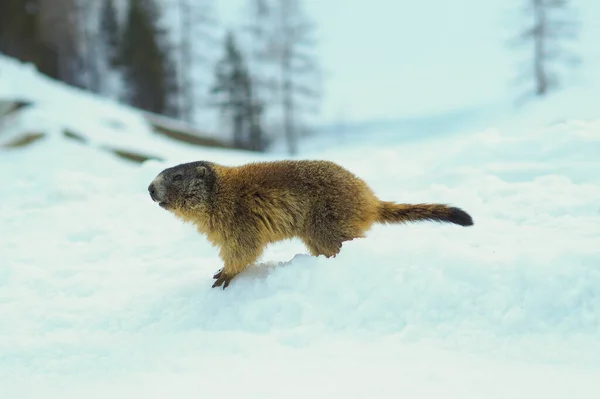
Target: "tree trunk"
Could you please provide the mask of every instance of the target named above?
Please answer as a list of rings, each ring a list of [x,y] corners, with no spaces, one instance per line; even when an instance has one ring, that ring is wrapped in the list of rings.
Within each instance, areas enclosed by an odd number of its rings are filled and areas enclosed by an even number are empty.
[[[288,49],[284,47],[281,67],[282,77],[282,90],[283,104],[284,130],[288,145],[288,150],[291,155],[296,155],[297,151],[296,133],[294,123],[294,106],[292,84],[292,80],[291,61]]]
[[[547,94],[548,88],[548,78],[546,72],[544,63],[545,61],[545,44],[547,29],[547,24],[544,6],[542,0],[533,0],[534,12],[536,22],[534,38],[534,71],[536,83],[536,95],[541,96]]]
[[[237,105],[233,107],[234,117],[234,144],[236,148],[244,148],[244,144],[243,140],[244,134],[244,123],[243,106]]]
[[[181,49],[180,82],[181,114],[184,120],[191,123],[193,119],[194,101],[194,85],[191,79],[191,73],[193,60],[192,51],[192,28],[193,24],[192,17],[192,7],[189,0],[180,0],[181,26]]]

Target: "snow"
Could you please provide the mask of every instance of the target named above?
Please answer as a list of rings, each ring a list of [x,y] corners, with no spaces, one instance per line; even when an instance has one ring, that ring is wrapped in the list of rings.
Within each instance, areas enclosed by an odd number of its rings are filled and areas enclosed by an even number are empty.
[[[211,288],[213,273],[222,266],[216,250],[190,226],[181,223],[150,200],[146,186],[164,167],[198,158],[229,164],[278,158],[278,154],[252,155],[238,151],[187,148],[152,135],[143,121],[131,110],[46,80],[32,70],[0,58],[0,80],[0,98],[26,98],[36,102],[0,132],[0,139],[26,125],[47,131],[47,137],[25,148],[0,151],[0,178],[3,187],[0,205],[0,391],[2,398],[242,397],[247,398],[366,397],[393,398],[596,398],[600,389],[600,204],[600,120],[590,105],[578,113],[560,114],[562,106],[593,99],[568,93],[523,116],[494,124],[484,117],[475,125],[457,123],[446,133],[443,120],[432,120],[429,135],[414,138],[418,127],[406,125],[406,136],[385,131],[345,136],[342,146],[329,145],[341,138],[330,134],[304,143],[302,157],[335,160],[366,180],[382,199],[406,202],[443,202],[462,207],[472,215],[476,225],[468,228],[430,223],[374,227],[366,238],[346,243],[340,255],[332,259],[310,257],[297,239],[272,245],[256,265],[234,279],[226,290]],[[157,151],[168,160],[131,164],[97,149],[104,144]],[[89,146],[66,140],[58,132],[66,126],[90,138]]]
[[[74,133],[88,141],[88,145],[97,148],[114,148],[140,152],[144,154],[166,158],[178,154],[194,152],[183,145],[154,134],[142,114],[123,104],[60,83],[39,74],[30,65],[23,65],[0,54],[0,100],[9,100],[16,99],[34,103],[18,115],[12,115],[8,124],[0,125],[0,145],[10,141],[21,133],[42,131],[55,136],[67,131]],[[215,134],[210,130],[203,130],[208,138]]]

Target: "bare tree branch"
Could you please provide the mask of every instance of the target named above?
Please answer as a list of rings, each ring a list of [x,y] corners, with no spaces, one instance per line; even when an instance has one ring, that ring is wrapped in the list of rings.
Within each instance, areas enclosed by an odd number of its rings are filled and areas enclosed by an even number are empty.
[[[577,39],[579,27],[579,23],[576,19],[565,17],[570,8],[570,0],[527,0],[527,9],[535,22],[510,41],[511,45],[531,43],[533,49],[532,70],[535,84],[534,93],[538,96],[543,96],[560,86],[560,80],[557,74],[551,67],[552,62],[562,61],[566,64],[572,66],[580,62],[579,58],[570,53],[561,43],[568,40],[572,41]]]

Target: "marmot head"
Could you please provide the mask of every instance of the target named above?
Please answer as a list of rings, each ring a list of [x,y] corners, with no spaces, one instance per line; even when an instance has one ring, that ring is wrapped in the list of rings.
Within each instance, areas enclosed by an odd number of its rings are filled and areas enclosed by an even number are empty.
[[[205,204],[209,201],[216,179],[216,175],[209,162],[198,161],[189,163],[181,164],[164,170],[157,175],[148,188],[149,193],[153,201],[157,202],[162,208],[173,211],[191,209]]]

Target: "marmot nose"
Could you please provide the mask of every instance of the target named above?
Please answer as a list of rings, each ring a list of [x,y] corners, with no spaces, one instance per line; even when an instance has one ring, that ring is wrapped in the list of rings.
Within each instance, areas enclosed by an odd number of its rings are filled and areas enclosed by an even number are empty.
[[[156,190],[154,186],[154,184],[150,184],[148,188],[148,190],[152,199],[156,198],[155,197]]]

